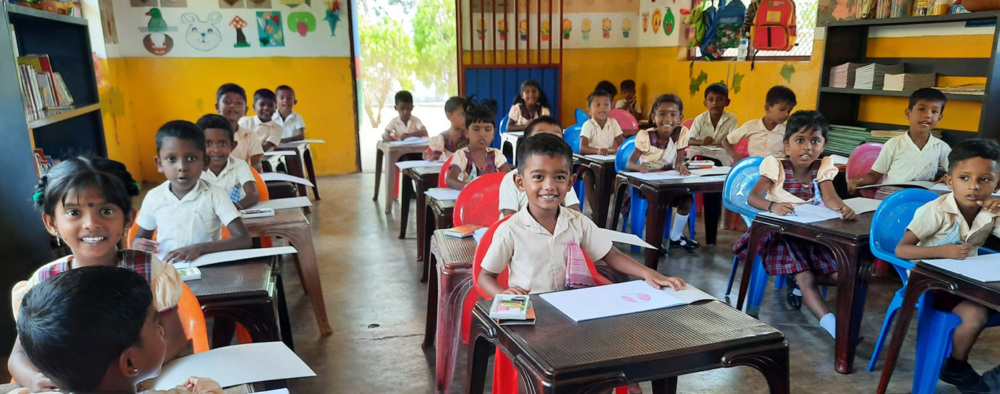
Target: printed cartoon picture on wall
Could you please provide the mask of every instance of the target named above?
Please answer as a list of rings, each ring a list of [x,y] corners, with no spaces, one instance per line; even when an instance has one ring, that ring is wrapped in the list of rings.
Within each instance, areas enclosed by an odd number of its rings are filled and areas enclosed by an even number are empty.
[[[228,24],[236,30],[236,43],[234,44],[234,48],[247,48],[251,46],[247,41],[246,37],[242,29],[246,27],[248,24],[244,19],[236,15]]]
[[[159,6],[158,0],[130,0],[130,5],[133,7],[138,8],[155,7]]]
[[[152,8],[144,14],[150,18],[145,27],[140,27],[138,31],[147,33],[143,39],[143,46],[149,52],[157,56],[163,56],[171,51],[174,45],[173,38],[165,33],[177,31],[176,27],[169,26],[163,17],[161,11],[157,8]]]
[[[221,9],[242,8],[246,8],[245,0],[219,0],[219,6]]]
[[[336,36],[336,26],[340,20],[339,16],[340,12],[340,2],[336,0],[332,2],[326,2],[326,7],[324,20],[327,21],[331,31],[331,36]]]
[[[246,0],[247,8],[261,8],[268,9],[272,8],[271,4],[271,0]]]
[[[480,19],[476,21],[476,28],[477,36],[480,41],[485,40],[484,20],[481,17]]]
[[[256,14],[258,27],[259,39],[262,47],[284,47],[284,40],[281,21],[281,15],[280,11],[258,11]]]
[[[311,5],[311,0],[280,0],[280,4],[287,6],[291,8],[294,8],[301,5],[305,5],[306,7],[310,7]]]
[[[572,29],[572,23],[568,18],[564,18],[562,21],[562,36],[564,40],[569,40],[570,38],[571,33]]]
[[[525,19],[521,19],[518,24],[518,32],[520,40],[526,42],[528,38],[528,21]]]
[[[669,36],[673,33],[676,21],[672,9],[668,7],[663,22],[663,28],[665,35]]]
[[[549,21],[544,21],[544,19],[541,23],[540,33],[541,35],[541,41],[549,41],[550,37],[550,25]]]
[[[503,18],[497,21],[497,30],[499,37],[500,41],[506,41],[508,32],[508,29],[506,19]]]
[[[659,8],[658,8],[653,11],[651,21],[653,33],[656,34],[659,32],[660,25],[662,21],[662,16],[661,12]]]
[[[169,7],[178,8],[182,8],[187,7],[187,0],[160,0],[160,7],[164,7],[171,8]]]
[[[624,38],[629,38],[631,29],[632,27],[632,22],[630,18],[625,18],[622,23],[622,33]]]
[[[583,41],[584,40],[589,40],[590,36],[589,37],[591,30],[591,22],[589,18],[585,18],[582,22],[582,26],[581,31]]]
[[[648,31],[649,21],[649,13],[647,10],[646,12],[642,12],[641,16],[642,18],[642,28],[643,32],[647,32]]]
[[[706,72],[702,70],[696,78],[692,76],[689,87],[689,92],[691,96],[695,96],[700,90],[702,85],[708,80],[708,76]]]
[[[200,51],[209,51],[215,48],[221,43],[222,39],[221,30],[215,25],[222,20],[222,16],[220,12],[216,11],[209,14],[206,19],[202,19],[194,13],[189,12],[182,15],[182,22],[188,25],[185,29],[185,38],[188,44],[193,48]]]
[[[306,37],[307,33],[316,30],[316,17],[310,12],[299,11],[290,13],[287,18],[287,24],[290,31],[298,32],[301,37]]]
[[[607,39],[610,38],[610,32],[612,28],[612,21],[608,18],[604,18],[602,21],[602,34],[603,38]]]

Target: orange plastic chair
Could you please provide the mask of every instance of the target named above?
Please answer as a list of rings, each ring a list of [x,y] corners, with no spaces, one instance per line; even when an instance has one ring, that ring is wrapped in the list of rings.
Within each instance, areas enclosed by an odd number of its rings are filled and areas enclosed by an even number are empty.
[[[193,349],[194,353],[200,353],[210,349],[206,323],[204,315],[201,306],[196,297],[187,285],[183,283],[182,290],[182,294],[178,304],[178,313],[187,338],[192,341]]]
[[[493,394],[518,394],[518,379],[517,372],[509,358],[497,348],[494,359],[494,371],[492,389]],[[485,299],[490,299],[480,287],[478,281],[478,277],[482,270],[481,265],[483,259],[491,244],[495,230],[499,225],[510,218],[509,216],[495,222],[486,232],[477,247],[474,256],[472,276],[474,287],[479,296]],[[598,273],[593,263],[588,257],[584,255],[591,275],[598,286],[613,283]],[[471,304],[468,297],[463,310],[463,332],[465,336],[465,342],[468,343],[469,327],[466,323],[465,316],[471,317],[471,311],[476,299]],[[502,287],[507,287],[508,272],[505,268],[498,276],[497,280]],[[615,394],[628,394],[627,385],[615,388]]]
[[[615,109],[610,112],[609,117],[615,119],[619,124],[622,131],[636,132],[639,128],[638,123],[636,119],[632,114],[627,111],[623,109]]]
[[[448,188],[446,180],[447,179],[448,171],[451,165],[454,155],[450,156],[444,163],[438,177],[438,183],[437,188]]]
[[[466,224],[487,227],[497,220],[499,209],[499,187],[506,173],[492,173],[480,176],[469,183],[462,189],[455,203],[453,214],[453,226],[461,226]]]
[[[131,243],[140,228],[140,226],[134,221],[132,225],[129,229],[127,233],[125,242],[126,248],[131,248]],[[154,231],[151,239],[156,241],[156,232]],[[136,217],[138,217],[140,211],[138,209],[136,212]]]

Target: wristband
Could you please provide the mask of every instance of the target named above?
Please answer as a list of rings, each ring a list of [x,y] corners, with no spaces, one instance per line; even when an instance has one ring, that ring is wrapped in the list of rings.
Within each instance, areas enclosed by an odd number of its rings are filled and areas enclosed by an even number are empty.
[[[767,209],[767,212],[771,212],[771,209],[774,203],[775,202],[770,202]]]

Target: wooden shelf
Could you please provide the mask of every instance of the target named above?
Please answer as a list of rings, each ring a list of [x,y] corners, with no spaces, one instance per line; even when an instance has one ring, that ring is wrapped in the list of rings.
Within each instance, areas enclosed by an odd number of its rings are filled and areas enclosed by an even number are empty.
[[[974,21],[997,20],[1000,16],[1000,11],[987,11],[983,12],[974,12],[959,14],[955,14],[932,16],[917,16],[896,18],[874,19],[867,19],[831,22],[825,26],[830,27],[865,26],[884,26],[914,24],[937,23],[962,22]]]
[[[8,14],[11,14],[44,20],[78,25],[87,26],[87,19],[76,17],[53,13],[8,3],[7,1],[3,3]]]
[[[27,119],[28,128],[32,129],[42,127],[89,113],[100,110],[100,103],[96,103],[80,107],[74,107],[69,109],[55,110],[47,110],[39,116],[29,116]]]
[[[872,96],[876,96],[899,97],[908,98],[912,92],[898,91],[873,90],[861,89],[833,88],[831,87],[823,87],[818,90],[822,93],[847,94],[853,95]],[[985,100],[985,95],[957,94],[944,94],[948,100],[961,101],[972,101],[981,102]]]

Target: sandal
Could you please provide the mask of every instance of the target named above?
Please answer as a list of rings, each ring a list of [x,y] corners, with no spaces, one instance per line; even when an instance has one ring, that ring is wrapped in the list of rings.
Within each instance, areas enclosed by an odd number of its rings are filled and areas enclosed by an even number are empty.
[[[802,303],[802,295],[794,295],[794,290],[799,289],[799,287],[796,281],[792,275],[787,275],[787,285],[786,302],[786,306],[792,309],[798,310],[801,309]]]

